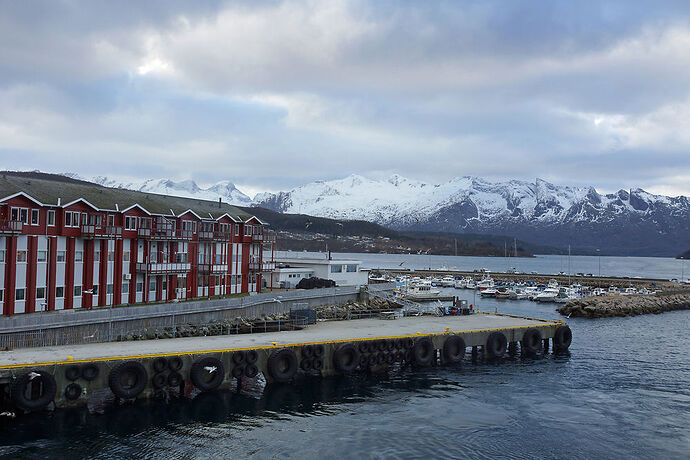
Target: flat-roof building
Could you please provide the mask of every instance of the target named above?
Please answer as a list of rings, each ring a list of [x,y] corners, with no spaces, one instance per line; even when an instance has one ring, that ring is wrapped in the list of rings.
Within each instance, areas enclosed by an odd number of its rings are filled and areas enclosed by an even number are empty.
[[[312,276],[320,278],[333,280],[339,286],[364,285],[368,284],[368,270],[361,269],[361,261],[352,259],[335,259],[326,254],[321,258],[310,253],[307,257],[300,257],[300,253],[287,253],[283,252],[275,257],[276,266],[271,275],[272,288],[294,288],[302,278],[308,278]]]
[[[3,315],[99,306],[143,303],[259,291],[263,274],[272,270],[273,262],[263,260],[263,248],[275,244],[275,233],[265,228],[266,223],[246,212],[224,203],[110,188],[57,175],[40,173],[0,172],[0,307]]]

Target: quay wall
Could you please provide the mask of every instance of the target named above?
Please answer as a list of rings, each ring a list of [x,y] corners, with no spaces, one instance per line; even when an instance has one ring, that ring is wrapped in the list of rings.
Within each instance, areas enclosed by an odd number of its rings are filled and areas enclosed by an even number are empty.
[[[238,318],[258,318],[286,313],[293,309],[309,308],[327,304],[335,305],[368,298],[368,291],[388,291],[394,289],[394,284],[388,283],[361,288],[356,286],[265,293],[239,298],[205,300],[89,310],[69,310],[27,314],[0,318],[0,349],[65,345],[116,341],[120,337],[145,330],[154,330],[185,325],[199,325]]]

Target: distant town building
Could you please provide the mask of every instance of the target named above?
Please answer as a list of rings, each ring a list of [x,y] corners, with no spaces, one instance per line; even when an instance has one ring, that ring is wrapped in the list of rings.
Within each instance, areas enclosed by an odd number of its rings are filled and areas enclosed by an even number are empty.
[[[259,291],[262,277],[274,267],[272,262],[263,260],[264,249],[272,250],[276,233],[266,229],[266,223],[238,208],[219,202],[168,196],[105,187],[56,175],[37,173],[0,172],[0,309],[4,315],[88,307],[156,302]]]

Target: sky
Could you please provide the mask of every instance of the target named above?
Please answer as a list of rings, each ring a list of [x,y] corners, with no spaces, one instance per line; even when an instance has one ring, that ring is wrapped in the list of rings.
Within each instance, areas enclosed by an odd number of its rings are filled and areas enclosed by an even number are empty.
[[[120,177],[192,179],[203,185],[230,179],[246,192],[286,190],[314,180],[341,178],[353,173],[376,178],[392,174],[438,183],[458,176],[477,175],[492,180],[540,178],[564,185],[591,185],[604,192],[640,187],[655,193],[690,196],[690,1],[595,1],[473,0],[441,2],[397,1],[147,1],[0,1],[0,168]]]

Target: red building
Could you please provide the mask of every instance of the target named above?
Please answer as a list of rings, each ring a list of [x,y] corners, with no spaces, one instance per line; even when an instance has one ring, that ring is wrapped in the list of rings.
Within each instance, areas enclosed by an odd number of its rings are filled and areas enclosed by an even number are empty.
[[[3,172],[0,177],[0,308],[4,315],[76,308],[169,301],[259,291],[263,272],[272,270],[273,263],[263,261],[263,250],[275,243],[275,233],[265,228],[266,224],[247,212],[221,202],[167,196],[105,187],[56,175],[37,173]]]

